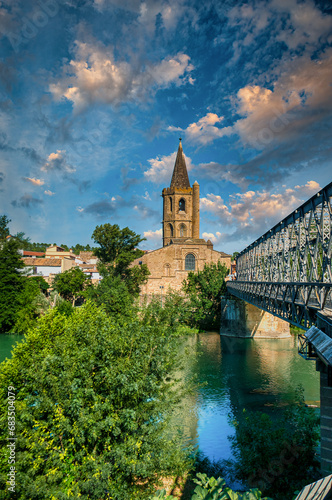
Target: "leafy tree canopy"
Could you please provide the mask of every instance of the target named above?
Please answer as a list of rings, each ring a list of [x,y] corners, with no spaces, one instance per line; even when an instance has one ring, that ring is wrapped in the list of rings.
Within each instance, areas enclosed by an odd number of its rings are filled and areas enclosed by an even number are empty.
[[[35,277],[31,277],[30,279],[38,284],[40,291],[46,294],[47,290],[49,289],[49,285],[45,279],[41,276],[33,276]]]
[[[0,218],[0,241],[5,239],[10,233],[8,226],[8,224],[12,221],[5,215],[1,215]]]
[[[167,430],[168,419],[179,396],[179,391],[174,389],[174,378],[179,368],[178,355],[179,347],[172,328],[167,328],[164,323],[157,325],[135,317],[128,319],[125,329],[94,304],[88,303],[80,308],[76,308],[68,318],[53,310],[40,319],[36,328],[28,332],[24,341],[15,347],[12,359],[2,362],[0,376],[0,434],[3,442],[7,443],[7,386],[14,386],[16,396],[16,493],[18,498],[31,500],[77,498],[95,500],[110,498],[114,500],[147,499],[155,489],[159,478],[183,474],[188,468],[187,454],[177,433]],[[8,469],[8,448],[3,446],[0,456],[0,490],[5,492]]]
[[[82,295],[84,291],[90,282],[89,279],[79,267],[75,267],[56,275],[53,281],[52,285],[55,290],[66,300],[71,300],[74,304],[77,298]]]
[[[11,329],[15,323],[17,313],[21,306],[21,296],[24,292],[27,278],[23,274],[22,272],[25,267],[20,255],[18,252],[19,245],[17,241],[13,239],[9,240],[11,241],[3,242],[0,247],[0,325],[0,331],[7,331]]]
[[[126,227],[121,230],[117,224],[113,225],[107,223],[96,227],[92,235],[92,239],[100,246],[94,250],[95,255],[100,258],[102,263],[99,267],[100,271],[104,278],[112,274],[115,276],[120,276],[122,280],[126,283],[129,293],[134,296],[138,296],[140,290],[140,286],[145,282],[149,273],[148,269],[146,265],[136,266],[129,266],[133,261],[143,255],[142,251],[136,248],[138,244],[146,239]]]
[[[112,225],[107,223],[96,227],[92,235],[93,240],[100,246],[95,249],[95,254],[104,263],[112,263],[121,272],[122,269],[126,269],[131,262],[142,255],[144,253],[136,247],[143,241],[146,240],[127,227],[122,229],[116,224]]]
[[[205,264],[202,271],[188,273],[187,280],[183,282],[183,289],[188,297],[190,306],[192,310],[191,321],[192,326],[197,326],[203,329],[211,330],[215,329],[219,330],[220,326],[220,322],[221,308],[220,303],[221,297],[226,291],[226,285],[225,278],[229,272],[226,266],[219,262],[216,264]]]

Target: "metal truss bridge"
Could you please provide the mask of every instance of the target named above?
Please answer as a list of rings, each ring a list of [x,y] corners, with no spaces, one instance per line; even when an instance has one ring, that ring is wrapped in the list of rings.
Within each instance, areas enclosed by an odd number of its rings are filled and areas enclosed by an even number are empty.
[[[270,313],[306,330],[317,323],[317,315],[323,320],[332,321],[332,275],[331,260],[332,246],[331,239],[332,217],[332,182],[324,188],[241,252],[237,258],[237,280],[228,282],[227,287],[228,292]]]

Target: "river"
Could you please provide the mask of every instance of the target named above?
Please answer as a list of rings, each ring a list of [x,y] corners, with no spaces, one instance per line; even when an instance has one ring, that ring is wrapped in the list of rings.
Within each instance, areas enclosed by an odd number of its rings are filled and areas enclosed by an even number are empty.
[[[240,414],[244,409],[270,412],[272,408],[283,406],[293,398],[295,388],[302,383],[306,403],[319,406],[319,373],[315,371],[315,362],[305,360],[297,354],[297,337],[285,339],[239,339],[222,337],[217,333],[205,333],[191,336],[186,342],[193,354],[187,357],[185,369],[188,374],[195,374],[201,386],[191,396],[186,398],[181,409],[180,417],[186,433],[193,443],[198,445],[201,451],[211,459],[217,460],[231,458],[231,451],[228,436],[234,433],[230,420]],[[23,336],[0,335],[0,361],[10,356],[12,345]]]

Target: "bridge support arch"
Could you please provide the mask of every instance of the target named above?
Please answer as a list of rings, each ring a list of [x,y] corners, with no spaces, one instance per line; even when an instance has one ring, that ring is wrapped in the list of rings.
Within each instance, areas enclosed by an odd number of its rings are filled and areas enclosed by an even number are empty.
[[[237,297],[227,294],[221,298],[221,316],[220,335],[244,338],[286,338],[290,337],[290,331],[289,324],[281,319]]]

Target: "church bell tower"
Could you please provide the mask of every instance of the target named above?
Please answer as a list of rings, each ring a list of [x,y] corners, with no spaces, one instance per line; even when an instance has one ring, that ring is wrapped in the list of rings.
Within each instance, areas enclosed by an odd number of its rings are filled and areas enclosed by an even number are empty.
[[[163,231],[163,246],[171,244],[180,244],[189,239],[199,239],[199,185],[196,181],[191,188],[190,184],[185,159],[183,152],[181,138],[180,140],[178,150],[170,186],[169,188],[164,188],[162,192],[163,202],[163,219],[162,223]]]

